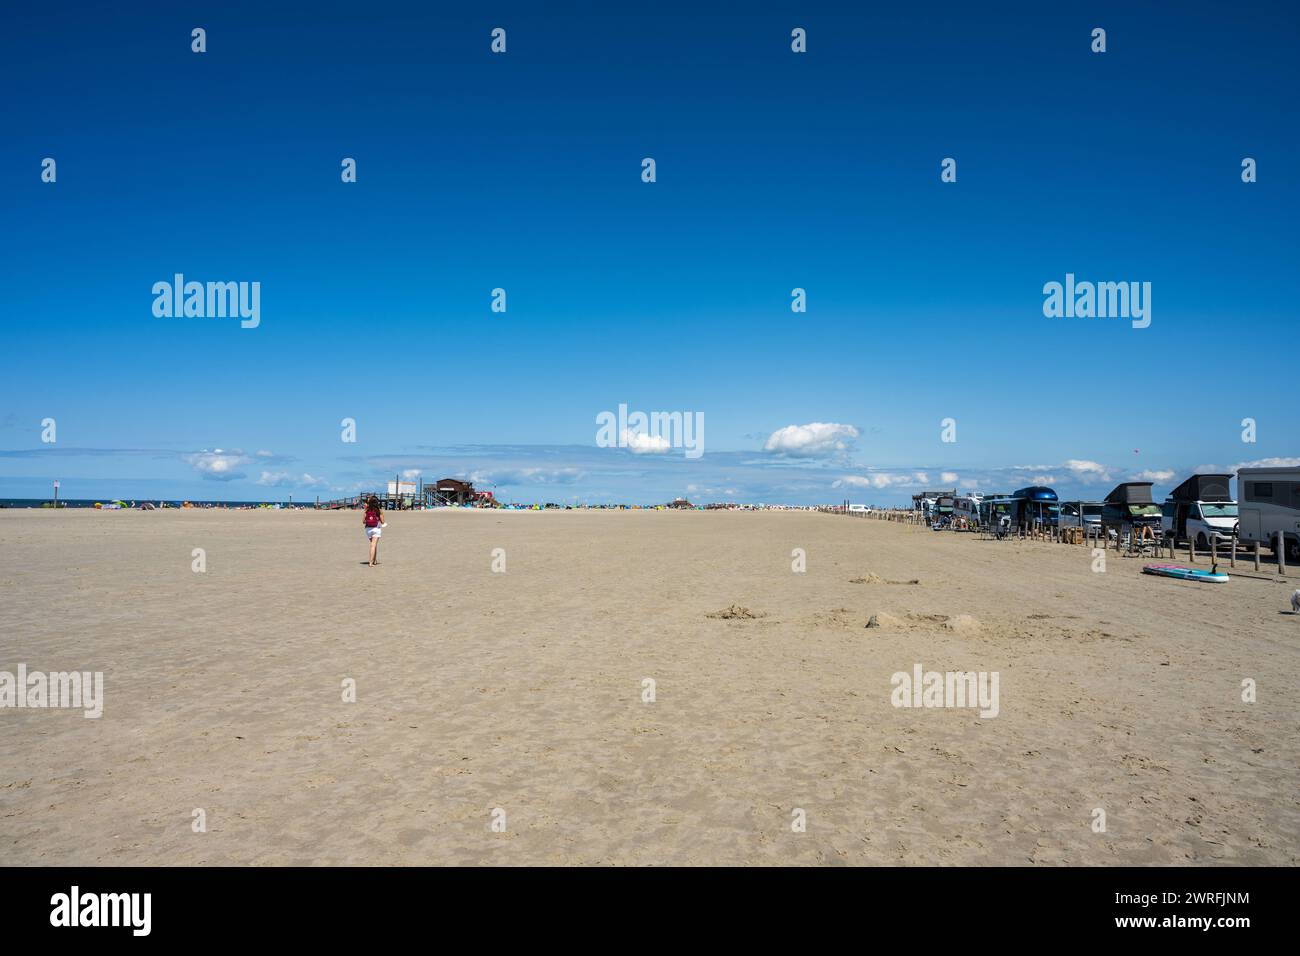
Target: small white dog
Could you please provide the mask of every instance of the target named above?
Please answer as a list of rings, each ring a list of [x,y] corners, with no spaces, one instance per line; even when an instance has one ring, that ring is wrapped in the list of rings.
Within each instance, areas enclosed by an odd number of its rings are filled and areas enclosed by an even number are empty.
[[[1293,611],[1293,613],[1300,614],[1300,589],[1296,589],[1291,596],[1291,604]]]

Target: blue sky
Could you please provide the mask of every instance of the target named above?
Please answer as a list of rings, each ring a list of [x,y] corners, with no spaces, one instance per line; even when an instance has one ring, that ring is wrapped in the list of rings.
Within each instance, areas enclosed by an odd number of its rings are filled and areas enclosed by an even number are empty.
[[[356,493],[397,472],[472,476],[507,499],[540,500],[904,501],[922,483],[1003,490],[1047,476],[1063,494],[1103,495],[1111,482],[1150,472],[1166,488],[1196,467],[1300,455],[1294,403],[1297,257],[1294,96],[1300,16],[1293,4],[929,4],[911,11],[856,4],[760,4],[729,12],[669,3],[617,14],[580,4],[505,4],[451,11],[427,3],[274,5],[230,2],[35,6],[7,12],[0,49],[9,100],[0,163],[8,225],[0,233],[7,345],[0,359],[0,497],[45,497],[57,477],[65,497],[303,498]],[[596,447],[596,415],[619,407],[704,415],[704,456]],[[1126,318],[1045,318],[1042,287],[1069,272],[1081,280],[1151,282],[1151,327],[1136,330]],[[151,287],[178,272],[192,280],[260,282],[260,325],[250,330],[231,318],[155,317]],[[342,158],[357,159],[357,183],[340,182]],[[806,28],[808,53],[790,51],[792,28]],[[492,28],[506,29],[507,53],[490,53]],[[192,28],[207,30],[207,53],[191,53]],[[1258,182],[1242,183],[1242,158],[1258,161]],[[943,158],[957,160],[957,182],[939,181]],[[1090,52],[1093,27],[1106,29],[1107,52]],[[807,290],[807,312],[790,311],[793,288]],[[655,158],[657,182],[641,182],[642,158]],[[41,182],[43,158],[57,160],[57,182]],[[490,311],[492,289],[506,289],[507,311]],[[1242,418],[1256,419],[1257,442],[1242,442]],[[342,419],[356,420],[356,443],[340,441]],[[956,420],[956,442],[941,442],[942,419]],[[41,442],[43,419],[57,421],[56,442]]]

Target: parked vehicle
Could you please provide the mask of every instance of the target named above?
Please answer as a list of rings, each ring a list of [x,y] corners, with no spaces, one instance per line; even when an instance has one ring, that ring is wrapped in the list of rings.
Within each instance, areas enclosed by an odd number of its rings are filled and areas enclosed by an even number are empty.
[[[1212,540],[1218,550],[1229,546],[1237,533],[1238,507],[1230,492],[1231,474],[1198,474],[1192,476],[1175,488],[1162,506],[1162,528],[1165,535],[1174,537],[1178,543],[1190,540],[1200,549],[1208,549]]]
[[[975,527],[980,521],[979,506],[982,499],[979,495],[972,494],[954,497],[952,516],[956,518],[964,518],[968,526]]]
[[[1153,482],[1122,482],[1108,494],[1102,504],[1101,521],[1103,527],[1115,529],[1119,533],[1127,531],[1149,537],[1161,534],[1162,509],[1153,502],[1150,491]]]
[[[1099,502],[1075,501],[1060,502],[1057,525],[1062,529],[1071,528],[1080,528],[1099,531],[1101,527],[1101,517],[1103,505]]]
[[[996,527],[1007,522],[1003,519],[1008,519],[1011,528],[1031,528],[1036,525],[1046,527],[1056,523],[1058,508],[1057,493],[1052,489],[1044,486],[1031,486],[1017,490],[1008,496],[985,497],[979,504],[980,520],[987,527]]]
[[[921,512],[922,516],[931,522],[941,515],[951,515],[953,499],[956,494],[956,489],[949,491],[926,491],[913,496],[913,510]]]
[[[1241,469],[1237,472],[1240,512],[1238,535],[1241,541],[1263,544],[1276,552],[1276,535],[1283,534],[1286,562],[1300,565],[1300,467],[1259,467]]]
[[[998,527],[1003,517],[1009,514],[1011,500],[1009,495],[998,493],[990,493],[982,497],[978,505],[978,522],[981,527],[987,529],[994,529]]]
[[[1018,506],[1012,510],[1012,524],[1030,528],[1035,525],[1049,526],[1056,523],[1059,507],[1057,494],[1053,489],[1043,486],[1031,486],[1013,491],[1011,498]]]

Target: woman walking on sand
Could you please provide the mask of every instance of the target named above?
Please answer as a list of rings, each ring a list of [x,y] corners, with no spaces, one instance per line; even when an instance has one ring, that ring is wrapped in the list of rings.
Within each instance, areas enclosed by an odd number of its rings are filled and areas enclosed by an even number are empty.
[[[382,530],[385,525],[379,500],[376,496],[372,495],[367,502],[363,524],[366,536],[369,542],[369,565],[374,567],[377,563],[377,549]]]

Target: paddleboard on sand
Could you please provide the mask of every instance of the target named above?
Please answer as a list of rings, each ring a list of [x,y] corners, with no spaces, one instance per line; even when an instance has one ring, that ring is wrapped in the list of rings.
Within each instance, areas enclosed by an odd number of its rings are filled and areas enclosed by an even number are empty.
[[[1229,576],[1225,574],[1173,565],[1154,565],[1150,564],[1143,567],[1144,573],[1200,582],[1213,583],[1225,583],[1229,581]]]

